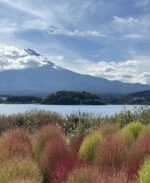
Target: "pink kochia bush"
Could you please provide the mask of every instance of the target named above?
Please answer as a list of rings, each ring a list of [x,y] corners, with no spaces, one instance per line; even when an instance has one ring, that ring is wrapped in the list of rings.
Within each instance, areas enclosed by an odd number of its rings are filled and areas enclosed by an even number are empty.
[[[130,181],[129,181],[126,175],[126,172],[122,170],[118,171],[120,172],[104,172],[99,174],[99,177],[97,182],[100,183],[135,183]]]
[[[150,155],[150,136],[149,132],[145,132],[147,133],[142,133],[138,138],[136,142],[132,147],[128,154],[127,159],[127,164],[126,168],[129,179],[132,179],[136,177],[140,168],[141,167],[143,163],[145,158]]]
[[[28,157],[32,157],[32,148],[30,140],[30,136],[27,130],[22,128],[16,128],[9,130],[2,134],[2,136],[0,140],[0,161],[2,161],[10,158],[17,157],[23,157],[21,158]]]
[[[52,171],[54,167],[61,157],[63,157],[63,156],[68,154],[69,152],[69,147],[64,140],[65,139],[58,138],[54,138],[52,139],[48,142],[47,143],[42,153],[40,163],[41,168],[44,174],[48,175],[51,174]]]
[[[102,171],[107,170],[113,170],[115,171],[120,169],[124,163],[125,162],[126,152],[126,147],[122,141],[119,137],[118,135],[116,136],[109,136],[104,139],[102,143],[97,149],[95,153],[95,160],[94,162],[97,167]]]
[[[99,179],[99,174],[98,170],[93,167],[82,167],[78,169],[75,169],[73,172],[72,171],[68,177],[67,181],[65,182],[68,183],[102,183],[100,182],[99,182],[98,177]]]
[[[52,124],[48,125],[42,127],[38,130],[37,131],[33,136],[32,141],[33,147],[34,159],[38,162],[40,161],[41,157],[42,154],[44,149],[45,149],[46,144],[51,140],[57,138],[59,138],[63,140],[65,139],[65,136],[61,130],[62,129],[60,129],[54,125],[50,125]]]
[[[82,134],[78,136],[73,138],[73,139],[70,145],[72,151],[73,152],[71,153],[78,154],[79,150],[85,136],[86,135]]]
[[[49,178],[49,182],[56,183],[62,183],[66,182],[66,180],[70,172],[72,172],[72,171],[81,167],[84,167],[85,165],[85,163],[75,155],[71,154],[70,154],[63,156],[56,164],[52,172],[52,174],[50,171]]]

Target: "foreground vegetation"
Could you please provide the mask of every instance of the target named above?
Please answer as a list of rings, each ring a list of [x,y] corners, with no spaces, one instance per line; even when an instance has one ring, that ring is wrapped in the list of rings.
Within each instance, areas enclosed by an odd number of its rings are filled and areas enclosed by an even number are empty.
[[[16,115],[6,116],[0,116],[0,128],[1,132],[0,143],[0,181],[4,183],[86,183],[150,183],[150,127],[150,109],[148,108],[141,108],[132,112],[126,111],[123,112],[114,116],[97,116],[90,114],[78,113],[63,117],[59,114],[42,111],[34,111]]]

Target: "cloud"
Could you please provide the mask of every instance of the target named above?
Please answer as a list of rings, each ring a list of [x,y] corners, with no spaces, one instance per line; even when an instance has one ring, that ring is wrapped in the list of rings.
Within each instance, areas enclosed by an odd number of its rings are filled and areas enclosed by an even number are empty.
[[[21,69],[28,68],[39,67],[47,64],[47,59],[41,56],[29,54],[28,52],[23,49],[19,49],[13,46],[0,45],[0,71],[15,69]]]
[[[96,63],[93,61],[82,59],[75,60],[71,63],[70,63],[64,60],[64,62],[59,62],[55,60],[54,59],[55,63],[59,65],[67,68],[79,73],[92,75],[95,76],[106,78],[110,80],[119,80],[125,82],[133,83],[137,83],[150,84],[150,74],[149,70],[150,66],[150,57],[137,57],[137,58],[120,62],[116,62],[112,61],[113,62],[100,61]]]
[[[114,18],[113,21],[114,23],[121,24],[125,24],[123,25],[128,24],[134,24],[139,22],[139,20],[135,18],[132,17],[124,18],[116,16],[112,17]]]
[[[93,30],[88,30],[84,31],[74,30],[75,31],[64,30],[53,28],[52,28],[47,31],[49,35],[62,35],[69,36],[73,37],[71,36],[80,37],[106,37],[106,35],[100,32]]]

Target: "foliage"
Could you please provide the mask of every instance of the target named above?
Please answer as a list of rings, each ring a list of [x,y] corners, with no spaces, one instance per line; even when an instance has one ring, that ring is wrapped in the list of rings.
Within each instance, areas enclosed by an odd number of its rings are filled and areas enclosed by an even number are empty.
[[[113,135],[113,134],[118,132],[119,131],[119,127],[115,124],[105,124],[101,126],[100,129],[102,136],[105,137],[109,135]]]
[[[40,166],[44,174],[49,175],[51,174],[53,169],[57,162],[62,157],[66,154],[66,156],[69,152],[69,148],[65,141],[59,137],[60,138],[56,137],[48,141],[42,153],[40,162]]]
[[[98,176],[99,174],[97,170],[91,167],[92,168],[88,167],[83,167],[85,168],[80,168],[73,171],[69,176],[67,181],[65,182],[68,183],[98,183],[97,180],[98,180]]]
[[[17,157],[32,157],[32,147],[31,145],[29,133],[24,129],[22,128],[15,128],[17,129],[12,129],[5,132],[0,139],[0,161],[2,161],[6,160],[10,158]]]
[[[126,147],[122,141],[119,136],[107,136],[102,142],[98,148],[96,149],[95,156],[94,164],[102,171],[106,170],[109,171],[115,170],[119,170],[125,161],[126,155]]]
[[[61,158],[56,164],[52,172],[49,176],[49,182],[58,183],[62,183],[66,182],[67,178],[70,173],[71,172],[75,169],[79,169],[77,168],[85,166],[85,163],[80,159],[76,156],[71,154],[67,155],[66,155]]]
[[[130,123],[123,128],[120,133],[121,136],[124,141],[125,144],[129,146],[133,144],[138,136],[142,131],[144,129],[144,125],[139,122],[134,122]]]
[[[65,139],[65,137],[62,131],[57,127],[53,125],[50,124],[42,127],[38,130],[37,131],[33,136],[32,140],[33,148],[34,158],[36,161],[40,161],[41,155],[48,141],[50,141],[52,139],[56,138]]]
[[[102,137],[100,131],[96,131],[92,133],[91,133],[85,137],[80,147],[79,154],[82,158],[86,160],[87,162],[92,163],[92,161],[93,161],[96,148],[100,145],[102,141]]]
[[[61,91],[54,93],[49,95],[49,96],[44,99],[42,103],[45,104],[51,104],[68,105],[76,105],[83,104],[81,105],[85,104],[87,105],[89,104],[94,105],[98,105],[105,104],[104,99],[102,99],[96,95],[88,93],[89,92],[86,92],[82,91],[84,92],[67,91]]]
[[[150,181],[150,159],[149,158],[145,160],[144,164],[139,172],[139,174],[138,183],[149,183]]]
[[[37,165],[30,159],[20,159],[16,158],[18,159],[14,159],[1,163],[0,166],[0,181],[3,183],[7,183],[13,180],[20,179],[28,179],[34,182],[38,183],[42,183],[43,178]]]

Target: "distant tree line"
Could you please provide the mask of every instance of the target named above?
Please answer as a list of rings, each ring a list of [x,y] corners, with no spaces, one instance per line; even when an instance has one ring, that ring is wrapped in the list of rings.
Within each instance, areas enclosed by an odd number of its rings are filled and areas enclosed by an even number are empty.
[[[147,95],[141,95],[141,93],[129,94],[131,95],[123,96],[100,96],[83,91],[84,92],[66,91],[58,91],[60,92],[53,93],[46,97],[26,96],[10,96],[0,97],[0,103],[9,103],[28,104],[43,104],[62,105],[96,105],[115,104],[142,104],[142,105],[146,104],[150,105],[150,94],[149,96],[146,91],[146,94]]]

